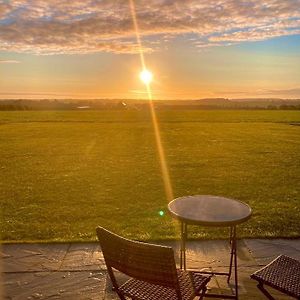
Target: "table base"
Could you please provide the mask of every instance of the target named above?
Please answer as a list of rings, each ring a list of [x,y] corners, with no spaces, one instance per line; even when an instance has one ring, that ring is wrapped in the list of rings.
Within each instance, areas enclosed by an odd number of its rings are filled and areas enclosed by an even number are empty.
[[[230,236],[229,241],[231,245],[230,261],[229,272],[217,272],[201,271],[198,273],[207,274],[227,276],[227,283],[229,283],[232,273],[232,268],[234,272],[234,277],[235,295],[227,295],[213,294],[209,293],[204,295],[204,297],[209,298],[235,299],[238,300],[238,284],[237,261],[237,251],[236,230],[236,226],[232,226],[230,229]],[[180,268],[186,270],[186,251],[187,229],[187,225],[185,222],[181,222],[181,237],[180,260]]]

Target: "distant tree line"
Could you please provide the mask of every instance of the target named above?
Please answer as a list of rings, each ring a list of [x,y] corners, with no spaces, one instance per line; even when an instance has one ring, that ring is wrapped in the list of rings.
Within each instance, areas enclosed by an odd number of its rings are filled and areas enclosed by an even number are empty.
[[[125,101],[114,99],[112,100],[93,100],[89,101],[85,100],[79,101],[42,100],[4,100],[0,101],[0,111],[30,111],[53,110],[148,110],[149,106],[148,101],[139,101],[135,100]],[[271,104],[265,103],[257,104],[257,102],[241,102],[231,101],[209,104],[209,102],[202,103],[197,101],[186,101],[187,105],[181,101],[169,101],[155,101],[154,104],[156,109],[161,110],[195,110],[199,109],[214,110],[220,109],[239,110],[243,109],[246,110],[300,110],[300,101],[295,101],[293,102],[289,101],[285,104],[280,101]]]
[[[0,111],[30,111],[53,110],[98,110],[107,109],[105,110],[114,109],[123,109],[125,105],[121,102],[102,102],[96,103],[98,102],[80,101],[72,101],[68,102],[56,100],[4,100],[0,102]]]

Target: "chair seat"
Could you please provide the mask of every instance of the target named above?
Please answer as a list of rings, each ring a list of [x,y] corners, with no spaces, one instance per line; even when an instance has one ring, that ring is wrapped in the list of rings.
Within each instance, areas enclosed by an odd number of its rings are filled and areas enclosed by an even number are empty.
[[[125,295],[133,299],[146,300],[178,300],[177,295],[174,289],[153,284],[131,278],[133,279],[130,279],[121,286],[120,285],[119,291]],[[179,283],[180,288],[183,300],[190,300],[195,298],[195,295],[199,295],[199,293],[206,285],[210,279],[210,276],[204,276],[199,273],[189,271],[177,270]]]
[[[281,255],[269,264],[251,275],[251,278],[257,280],[259,283],[267,285],[297,299],[300,299],[300,262],[294,259],[284,255]]]

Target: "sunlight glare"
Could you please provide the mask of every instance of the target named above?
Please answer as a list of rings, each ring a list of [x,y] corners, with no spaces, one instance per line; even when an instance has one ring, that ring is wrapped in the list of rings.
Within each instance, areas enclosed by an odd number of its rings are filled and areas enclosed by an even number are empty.
[[[145,84],[148,96],[149,104],[154,131],[158,154],[160,162],[161,169],[163,181],[165,189],[166,197],[169,202],[174,199],[173,191],[171,181],[164,151],[163,145],[161,140],[160,131],[156,114],[152,100],[152,93],[150,83],[153,76],[151,72],[147,70],[141,40],[136,16],[134,0],[129,0],[131,11],[132,18],[136,36],[136,40],[139,47],[139,51],[141,63],[142,70],[143,70],[140,74],[140,78]]]
[[[151,83],[153,76],[151,72],[149,70],[145,69],[140,73],[140,79],[141,79],[143,83],[147,85]]]

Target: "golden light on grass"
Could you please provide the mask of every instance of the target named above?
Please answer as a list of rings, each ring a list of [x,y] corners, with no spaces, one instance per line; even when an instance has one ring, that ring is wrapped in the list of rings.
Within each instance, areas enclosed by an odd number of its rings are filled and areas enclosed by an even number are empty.
[[[149,85],[151,82],[153,78],[153,75],[149,70],[145,69],[140,73],[140,78],[143,83],[147,85]]]

